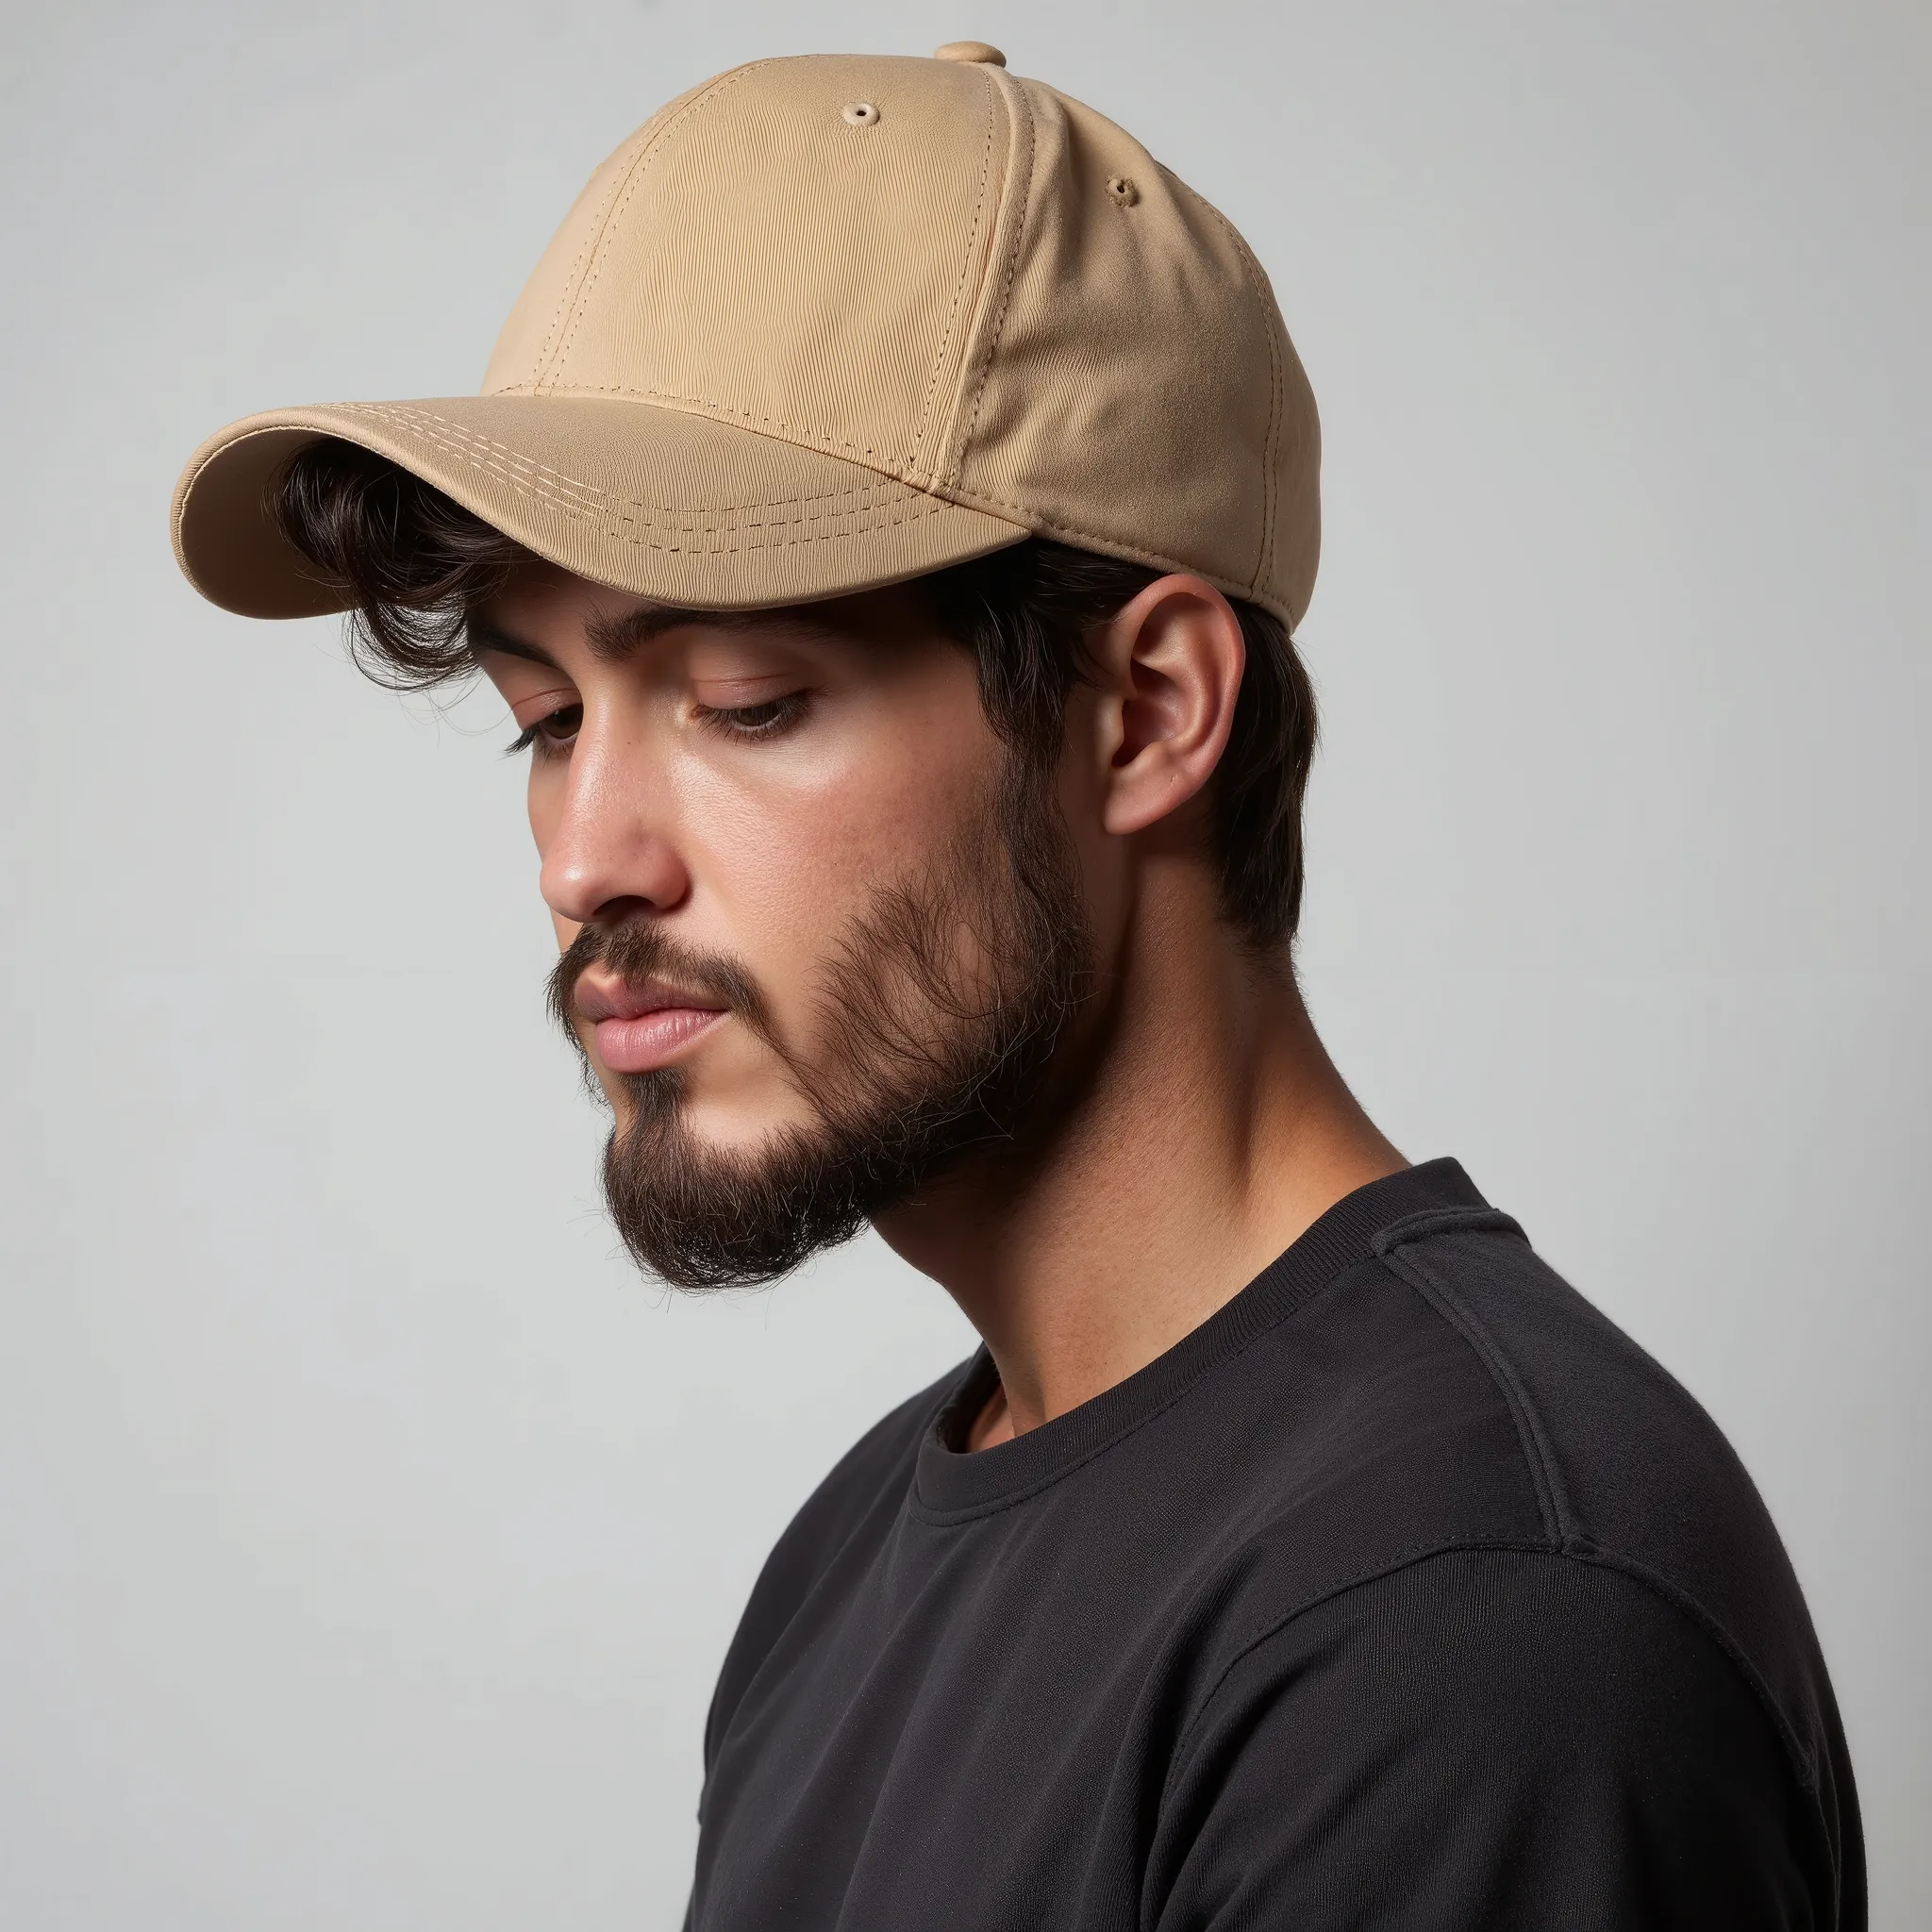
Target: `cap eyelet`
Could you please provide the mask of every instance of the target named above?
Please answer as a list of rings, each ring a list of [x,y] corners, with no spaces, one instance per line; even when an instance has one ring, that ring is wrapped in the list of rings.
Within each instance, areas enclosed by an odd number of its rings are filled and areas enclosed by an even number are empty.
[[[1131,178],[1122,175],[1114,175],[1106,182],[1106,192],[1118,207],[1126,208],[1134,206],[1139,200],[1139,191]]]
[[[877,124],[881,117],[879,108],[869,102],[854,102],[844,107],[841,111],[843,120],[855,126],[870,126]]]

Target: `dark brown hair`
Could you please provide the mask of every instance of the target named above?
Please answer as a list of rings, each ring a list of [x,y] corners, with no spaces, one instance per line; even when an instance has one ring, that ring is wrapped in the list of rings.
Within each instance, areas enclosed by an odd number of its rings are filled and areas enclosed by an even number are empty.
[[[528,552],[479,518],[387,459],[344,441],[325,439],[299,450],[275,485],[271,508],[279,528],[320,575],[353,599],[349,647],[363,671],[392,689],[419,690],[463,679],[476,668],[465,637],[470,614],[500,590]],[[941,627],[974,657],[983,705],[993,727],[1024,756],[1044,762],[1060,751],[1068,694],[1087,671],[1086,647],[1092,631],[1162,572],[1036,538],[917,580]],[[1307,673],[1281,621],[1251,602],[1230,599],[1245,641],[1246,663],[1229,741],[1215,775],[1210,800],[1210,838],[1223,915],[1249,944],[1265,951],[1290,941],[1297,925],[1304,880],[1302,807],[1317,731],[1313,695]]]

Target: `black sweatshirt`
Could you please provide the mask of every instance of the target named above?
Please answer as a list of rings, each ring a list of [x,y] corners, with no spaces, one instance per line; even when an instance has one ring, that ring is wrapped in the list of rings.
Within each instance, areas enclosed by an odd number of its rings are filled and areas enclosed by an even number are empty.
[[[1854,1788],[1831,1690],[1798,1587],[1759,1496],[1716,1427],[1684,1391],[1535,1256],[1519,1229],[1445,1159],[1369,1185],[1336,1206],[1228,1305],[1151,1365],[1091,1402],[1006,1444],[962,1454],[963,1431],[994,1385],[985,1354],[875,1426],[811,1497],[768,1559],[725,1661],[708,1726],[697,1874],[688,1924],[698,1932],[1158,1932],[1341,1928],[1864,1927],[1863,1863]]]

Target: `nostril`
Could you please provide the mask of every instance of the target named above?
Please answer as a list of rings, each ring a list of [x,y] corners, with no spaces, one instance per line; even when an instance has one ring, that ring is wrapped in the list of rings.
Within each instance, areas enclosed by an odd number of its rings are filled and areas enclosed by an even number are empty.
[[[600,928],[614,929],[630,921],[644,917],[657,909],[650,900],[639,895],[631,894],[610,898],[597,907],[588,923]]]

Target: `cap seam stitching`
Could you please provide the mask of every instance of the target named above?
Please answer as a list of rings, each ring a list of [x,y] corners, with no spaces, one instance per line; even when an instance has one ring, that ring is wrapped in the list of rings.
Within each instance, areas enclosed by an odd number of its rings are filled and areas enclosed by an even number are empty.
[[[601,274],[607,241],[610,241],[639,183],[655,161],[673,130],[714,102],[723,92],[769,62],[758,60],[722,76],[690,102],[658,131],[635,158],[624,178],[620,198],[607,209],[599,225],[585,278],[572,297],[572,311],[564,336],[548,364],[541,364],[533,381],[541,387],[547,374],[560,368],[568,358],[591,295]]]
[[[1076,525],[1064,519],[1052,517],[1030,507],[1011,502],[986,492],[953,487],[952,499],[969,508],[985,508],[991,512],[1009,511],[1044,530],[1108,544],[1122,556],[1154,564],[1166,564],[1174,569],[1196,570],[1197,566],[1176,562],[1165,553],[1156,552],[1108,532]]]
[[[564,279],[563,290],[555,307],[535,359],[532,381],[540,381],[547,368],[552,346],[569,313],[578,287],[579,272],[603,233],[605,221],[610,205],[629,173],[628,167],[622,175],[615,175],[608,186],[594,217],[578,247]],[[632,169],[651,142],[647,141],[641,144],[639,156],[634,156],[630,164]]]
[[[1103,545],[1110,555],[1170,571],[1185,572],[1204,577],[1229,595],[1252,599],[1270,608],[1280,606],[1286,613],[1285,602],[1266,587],[1253,585],[1239,577],[1226,576],[1172,554],[1152,550],[1124,538],[1052,517],[1033,508],[1010,502],[989,493],[948,485],[947,498],[964,508],[982,509],[991,514],[1010,513],[1009,520],[1021,521],[1035,532]]]
[[[633,139],[641,142],[627,167],[612,177],[564,278],[564,286],[536,357],[532,382],[540,384],[550,363],[552,347],[565,325],[582,286],[578,275],[603,241],[613,204],[644,158],[684,116],[682,109],[654,128],[649,123]],[[720,76],[684,106],[688,110],[730,76]]]
[[[1269,342],[1271,365],[1271,409],[1268,438],[1263,458],[1264,526],[1261,557],[1254,581],[1257,589],[1273,575],[1279,521],[1277,479],[1280,460],[1279,441],[1282,432],[1285,376],[1278,332],[1267,304],[1262,306],[1262,322]]]
[[[693,535],[711,534],[850,519],[858,523],[872,518],[879,508],[907,507],[870,505],[860,508],[811,512],[770,523],[713,521],[704,512],[692,510],[682,521],[630,515],[610,505],[599,507],[572,499],[493,459],[488,458],[439,436],[425,435],[427,441],[473,468],[500,478],[521,493],[531,495],[575,520],[596,523],[603,517],[615,517],[618,522]],[[758,503],[722,508],[718,515],[724,520],[733,517],[738,509],[781,508],[793,507],[782,502],[769,505]],[[941,508],[937,499],[924,499],[931,507]],[[923,501],[915,492],[908,501]],[[623,533],[612,529],[608,533],[617,537]],[[929,513],[924,508],[916,514]]]
[[[425,441],[459,461],[486,475],[494,475],[519,494],[533,497],[572,521],[588,524],[610,538],[640,547],[673,554],[729,555],[737,552],[791,547],[895,527],[941,512],[949,506],[941,499],[915,491],[912,500],[923,505],[901,516],[880,517],[868,511],[826,512],[781,520],[776,525],[709,525],[698,521],[687,525],[667,525],[614,511],[620,522],[696,536],[718,534],[741,528],[782,528],[798,524],[850,519],[854,526],[843,531],[824,531],[771,541],[701,546],[658,543],[610,526],[586,507],[572,502],[435,433],[424,431]]]
[[[448,436],[488,450],[589,498],[608,506],[644,510],[683,510],[685,506],[627,497],[543,465],[512,447],[480,434],[432,411],[402,406],[352,404],[329,406],[408,427],[423,422],[435,424]],[[777,508],[840,500],[847,497],[889,491],[918,495],[912,485],[876,472],[874,481],[844,489],[775,499],[761,499],[737,508]]]
[[[932,407],[958,321],[960,305],[986,206],[993,135],[996,125],[994,107],[998,90],[990,85],[986,89],[987,113],[977,197],[973,221],[962,256],[942,338],[933,361],[907,460],[907,468],[916,475],[920,468],[920,455],[927,436]]]
[[[1014,116],[1023,133],[1024,162],[1018,204],[1015,210],[1013,237],[1002,279],[998,307],[974,386],[973,408],[965,434],[961,437],[944,481],[955,490],[958,488],[966,458],[975,437],[988,381],[1009,310],[1010,297],[1031,204],[1036,158],[1035,130],[1030,102],[1024,102],[1024,111]],[[1004,75],[1004,70],[988,70],[988,79],[1008,100],[1010,109],[1014,94],[1024,95],[1018,81]]]
[[[491,395],[525,394],[562,399],[572,394],[614,395],[708,411],[786,432],[784,440],[795,441],[802,446],[835,448],[904,468],[908,464],[908,457],[850,442],[833,434],[701,396],[632,385],[577,383],[556,385],[515,384],[487,392]]]
[[[1262,524],[1255,573],[1250,581],[1250,590],[1258,591],[1266,576],[1273,550],[1275,521],[1274,475],[1282,375],[1279,349],[1269,300],[1263,298],[1267,284],[1261,266],[1237,226],[1216,207],[1169,170],[1162,168],[1169,180],[1221,226],[1234,248],[1251,296],[1258,309],[1268,345],[1270,363],[1270,408],[1262,468]]]
[[[1259,264],[1236,225],[1214,206],[1196,193],[1195,197],[1226,233],[1241,263],[1250,296],[1257,308],[1270,357],[1270,411],[1262,462],[1262,526],[1252,587],[1257,590],[1265,577],[1271,559],[1276,518],[1275,496],[1275,463],[1281,396],[1281,369],[1276,333],[1269,312],[1271,304],[1262,298],[1265,280]]]

